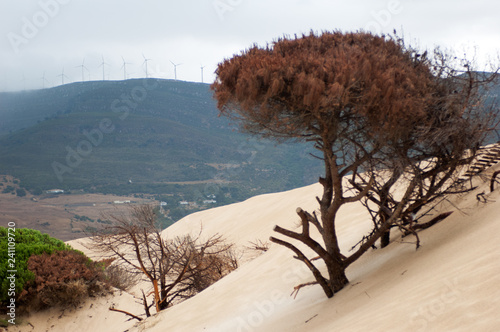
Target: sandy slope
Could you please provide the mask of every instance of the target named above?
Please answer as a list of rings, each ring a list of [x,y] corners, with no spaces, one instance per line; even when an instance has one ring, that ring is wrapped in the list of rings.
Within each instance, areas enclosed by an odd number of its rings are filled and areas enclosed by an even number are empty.
[[[89,299],[77,308],[58,308],[36,313],[26,317],[17,318],[15,326],[11,326],[6,330],[9,332],[25,332],[29,331],[38,332],[76,332],[80,331],[97,332],[124,331],[133,325],[135,321],[129,321],[127,316],[116,312],[112,312],[107,309],[111,306],[133,312],[141,310],[141,306],[137,304],[132,296],[126,293],[117,291],[113,296]]]
[[[351,266],[347,272],[350,284],[331,299],[326,298],[318,285],[302,289],[296,299],[289,297],[294,285],[312,280],[310,273],[299,261],[293,259],[291,251],[273,244],[267,252],[244,264],[237,270],[193,298],[184,302],[131,327],[134,322],[126,322],[125,316],[107,311],[111,300],[124,308],[141,312],[128,294],[116,299],[101,299],[90,308],[88,302],[78,311],[66,312],[60,320],[57,313],[48,313],[28,319],[38,328],[32,330],[28,324],[22,331],[122,331],[178,331],[182,332],[217,331],[400,331],[500,331],[500,229],[500,190],[488,195],[489,204],[478,203],[475,195],[483,191],[488,192],[488,184],[481,182],[481,186],[473,192],[442,205],[440,211],[456,210],[450,217],[429,229],[421,232],[422,247],[416,252],[413,236],[401,240],[394,231],[393,244],[382,250],[372,250]],[[241,248],[258,239],[265,241],[271,235],[274,224],[292,229],[299,222],[294,210],[299,206],[310,211],[318,208],[314,197],[322,190],[318,184],[285,192],[254,197],[244,202],[200,212],[186,217],[165,231],[165,236],[175,236],[190,232],[197,234],[202,224],[204,236],[220,233]],[[347,252],[371,227],[362,206],[353,203],[342,209],[338,222],[339,235],[342,251]]]
[[[444,221],[421,233],[422,247],[416,252],[414,244],[404,243],[399,239],[384,250],[371,251],[348,269],[349,285],[331,299],[327,299],[318,286],[302,289],[295,300],[289,296],[294,284],[313,280],[301,263],[291,258],[291,252],[275,245],[270,250],[195,297],[165,311],[131,329],[137,331],[377,331],[500,331],[500,243],[497,238],[500,233],[500,190],[488,196],[489,204],[478,203],[475,196],[478,192],[488,191],[486,183],[475,191],[454,201],[454,205],[461,208]],[[285,193],[256,197],[246,202],[193,215],[168,230],[170,234],[186,230],[202,221],[206,232],[216,230],[229,236],[240,243],[257,238],[267,238],[274,223],[290,227],[297,219],[293,212],[297,206],[312,209],[316,207],[312,195],[320,189],[317,184]],[[343,250],[348,250],[367,227],[366,218],[359,205],[353,204],[344,209],[338,221]],[[453,205],[442,205],[441,211],[455,210]],[[415,238],[407,237],[403,240],[410,243]]]

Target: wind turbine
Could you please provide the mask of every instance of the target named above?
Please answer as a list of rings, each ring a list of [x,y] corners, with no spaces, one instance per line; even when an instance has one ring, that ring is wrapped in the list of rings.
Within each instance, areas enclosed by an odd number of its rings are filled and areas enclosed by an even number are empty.
[[[103,82],[105,79],[105,66],[109,64],[105,63],[103,55],[102,57],[102,63],[98,66],[101,67],[102,65],[103,69]]]
[[[44,90],[45,86],[45,82],[49,82],[48,81],[45,77],[45,70],[43,73],[43,76],[41,77],[42,81],[42,87]]]
[[[148,78],[148,65],[147,67],[148,61],[152,60],[147,58],[146,58],[143,53],[142,55],[144,59],[143,65],[145,65],[146,78]]]
[[[204,76],[203,78],[204,70],[205,66],[201,65],[201,83],[204,83]]]
[[[173,63],[175,62],[170,61],[174,67],[174,77],[176,81],[177,79],[177,75],[176,70],[177,66],[182,65],[182,63],[178,64]]]
[[[126,64],[130,64],[131,63],[127,63],[123,57],[122,55],[123,64],[122,67],[124,71],[124,80],[128,79],[127,78],[126,69]]]
[[[62,73],[56,77],[61,77],[62,83],[63,86],[64,84],[64,77],[68,78],[64,73],[64,68],[63,66]]]
[[[80,67],[82,71],[82,82],[86,81],[84,79],[84,70],[87,70],[89,72],[88,68],[84,65],[85,58],[83,58],[82,64],[78,66],[75,67]],[[89,74],[90,76],[90,73]],[[90,78],[89,79],[90,81]]]

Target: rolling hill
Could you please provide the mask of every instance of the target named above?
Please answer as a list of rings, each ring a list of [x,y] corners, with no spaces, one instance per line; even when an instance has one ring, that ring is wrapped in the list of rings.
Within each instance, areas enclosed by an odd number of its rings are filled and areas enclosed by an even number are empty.
[[[258,140],[237,132],[227,119],[219,117],[209,86],[204,84],[154,79],[135,79],[120,81],[81,82],[42,90],[0,94],[0,174],[12,175],[19,179],[22,187],[36,193],[55,188],[74,191],[121,194],[141,194],[168,195],[164,200],[176,195],[187,200],[200,200],[212,195],[217,197],[217,204],[239,201],[255,194],[284,190],[316,182],[322,163],[308,155],[313,150],[305,144],[277,144],[271,141]]]
[[[322,162],[309,155],[315,151],[308,143],[277,144],[273,141],[257,139],[238,132],[228,119],[219,116],[209,85],[205,84],[157,79],[132,79],[124,81],[101,81],[73,83],[48,89],[10,93],[0,93],[0,175],[11,175],[18,179],[20,187],[38,195],[47,190],[58,188],[71,193],[96,193],[145,196],[166,202],[170,210],[170,217],[175,220],[199,209],[241,201],[254,195],[287,190],[316,182],[322,171]],[[500,84],[490,86],[489,95],[495,99],[500,91]],[[498,135],[493,135],[489,142],[498,141]],[[179,207],[181,200],[185,205]]]

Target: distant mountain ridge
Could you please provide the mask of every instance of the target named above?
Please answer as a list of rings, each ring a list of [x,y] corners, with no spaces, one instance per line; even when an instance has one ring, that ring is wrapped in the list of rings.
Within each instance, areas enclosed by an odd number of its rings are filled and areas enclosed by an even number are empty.
[[[6,93],[0,93],[0,174],[13,175],[21,180],[21,186],[33,192],[57,188],[67,190],[120,194],[134,194],[141,193],[172,196],[201,201],[209,195],[216,195],[218,204],[240,201],[253,195],[290,189],[316,182],[322,171],[322,163],[309,155],[315,150],[309,144],[299,143],[278,145],[274,142],[256,139],[238,132],[228,119],[220,116],[208,84],[158,79],[132,79],[123,81],[101,81],[73,83],[48,89]],[[500,91],[498,81],[488,92],[491,97],[497,97]]]
[[[309,144],[276,144],[270,141],[258,140],[237,132],[227,118],[219,117],[209,86],[205,84],[155,79],[134,79],[123,81],[109,81],[73,83],[49,89],[0,94],[0,174],[8,174],[20,178],[22,187],[37,192],[55,188],[119,194],[143,193],[164,194],[196,192],[199,197],[218,193],[219,202],[240,200],[255,194],[289,189],[316,182],[322,163],[308,155],[312,150]]]
[[[134,109],[142,104],[142,110],[151,105],[151,95],[147,101],[147,93],[158,89],[161,93],[154,93],[153,96],[157,98],[161,95],[165,97],[176,95],[181,98],[187,98],[191,96],[211,98],[207,84],[194,83],[155,79],[132,79],[124,81],[102,81],[80,82],[63,85],[47,89],[0,93],[0,135],[28,127],[48,118],[72,112],[106,111],[112,108],[116,109],[125,106]],[[118,99],[122,104],[114,103],[114,99]],[[109,100],[109,104],[102,103]],[[162,113],[157,111],[157,115]]]

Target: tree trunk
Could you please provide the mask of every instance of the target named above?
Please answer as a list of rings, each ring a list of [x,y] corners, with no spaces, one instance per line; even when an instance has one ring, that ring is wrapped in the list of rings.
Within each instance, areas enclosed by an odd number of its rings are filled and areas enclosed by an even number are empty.
[[[381,204],[379,213],[380,217],[380,225],[385,224],[390,217],[388,212],[391,211],[388,206],[389,191],[392,186],[397,178],[399,178],[399,174],[398,176],[393,176],[392,180],[387,185],[383,187],[380,193],[380,198]],[[384,248],[389,245],[390,241],[390,227],[382,235],[380,240],[381,242],[381,248]]]
[[[333,293],[337,293],[339,291],[344,288],[344,286],[348,284],[349,282],[345,274],[345,269],[342,265],[336,264],[328,264],[327,269],[328,269],[329,279],[329,283]]]
[[[160,312],[161,308],[160,307],[160,300],[161,302],[158,286],[158,281],[157,279],[153,279],[153,285],[154,297],[156,312]]]
[[[381,239],[381,248],[384,248],[389,245],[390,241],[390,229],[389,229],[382,235],[380,241]]]

